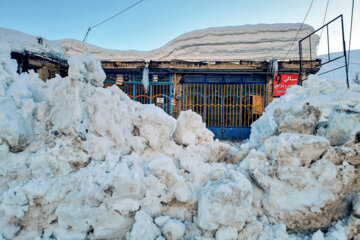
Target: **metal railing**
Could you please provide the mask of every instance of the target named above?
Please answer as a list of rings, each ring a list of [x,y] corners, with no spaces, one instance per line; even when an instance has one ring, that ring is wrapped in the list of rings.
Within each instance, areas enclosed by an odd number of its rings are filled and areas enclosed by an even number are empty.
[[[346,50],[344,32],[343,16],[342,14],[327,23],[299,41],[299,46],[300,64],[299,81],[299,85],[302,85],[303,65],[303,49],[302,47],[305,40],[309,39],[310,61],[312,64],[312,52],[311,37],[318,32],[323,29],[326,28],[327,33],[326,38],[327,36],[327,46],[328,46],[327,50],[328,60],[324,62],[321,63],[321,67],[322,66],[331,62],[333,62],[339,59],[344,58],[344,65],[339,67],[334,68],[324,72],[317,74],[320,75],[340,69],[345,67],[346,75],[346,80],[347,86],[349,89],[348,68],[348,64],[346,54]],[[337,21],[341,21],[342,39],[343,51],[342,55],[336,57],[332,59],[330,53],[329,27],[329,25]]]

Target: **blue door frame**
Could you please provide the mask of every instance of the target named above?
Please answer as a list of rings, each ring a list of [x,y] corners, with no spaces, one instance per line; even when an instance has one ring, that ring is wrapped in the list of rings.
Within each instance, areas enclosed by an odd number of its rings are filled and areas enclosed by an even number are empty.
[[[190,74],[183,75],[182,94],[182,110],[186,110],[191,109],[201,115],[209,130],[213,132],[216,138],[223,139],[245,139],[249,137],[251,130],[251,123],[260,117],[266,105],[266,75],[260,75],[246,74],[238,75],[218,75],[198,74],[194,76]]]

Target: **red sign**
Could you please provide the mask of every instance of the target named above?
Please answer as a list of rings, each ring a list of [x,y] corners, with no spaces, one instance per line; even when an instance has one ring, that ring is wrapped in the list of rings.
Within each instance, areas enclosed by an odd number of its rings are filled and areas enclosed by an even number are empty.
[[[281,74],[276,78],[278,79],[274,79],[273,83],[273,96],[276,97],[284,95],[287,89],[294,85],[297,85],[299,76],[298,74]]]

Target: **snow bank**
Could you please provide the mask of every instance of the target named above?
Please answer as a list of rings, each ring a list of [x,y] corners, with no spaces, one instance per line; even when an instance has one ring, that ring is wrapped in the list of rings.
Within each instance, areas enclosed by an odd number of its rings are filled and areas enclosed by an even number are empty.
[[[345,206],[351,206],[352,193],[360,191],[359,178],[357,173],[360,161],[358,136],[359,132],[360,102],[360,86],[346,89],[346,84],[335,81],[321,79],[316,76],[310,76],[304,87],[295,86],[288,90],[285,96],[275,100],[267,107],[265,113],[252,126],[252,132],[249,143],[251,151],[240,164],[240,168],[248,174],[254,182],[261,190],[261,196],[258,200],[263,207],[264,213],[272,223],[284,222],[291,231],[315,231],[316,229],[329,227],[332,221],[347,217],[349,213]],[[329,234],[329,239],[338,239],[335,235],[331,238]],[[354,235],[347,233],[347,237]]]
[[[16,74],[16,62],[5,52],[0,60],[1,92],[0,98],[2,113],[1,117],[0,154],[1,167],[0,172],[0,233],[7,239],[34,239],[38,237],[46,239],[55,237],[59,239],[109,239],[120,238],[141,239],[147,238],[153,239],[161,235],[171,239],[180,239],[185,235],[187,223],[198,229],[192,219],[197,213],[197,203],[201,189],[210,179],[215,180],[227,172],[224,163],[215,163],[223,160],[231,147],[214,140],[200,120],[193,127],[188,119],[192,119],[193,115],[183,117],[181,124],[154,105],[145,105],[132,101],[118,87],[106,88],[98,87],[105,77],[99,62],[90,56],[72,57],[69,61],[69,76],[64,78],[58,76],[46,82],[41,81],[36,73],[31,71],[20,75]],[[179,124],[185,129],[197,128],[196,141],[190,146],[178,145],[172,138],[173,133]],[[169,216],[168,220],[158,228],[153,219],[160,216]],[[201,132],[209,134],[204,141],[200,136]],[[196,171],[198,166],[204,167],[201,172]]]

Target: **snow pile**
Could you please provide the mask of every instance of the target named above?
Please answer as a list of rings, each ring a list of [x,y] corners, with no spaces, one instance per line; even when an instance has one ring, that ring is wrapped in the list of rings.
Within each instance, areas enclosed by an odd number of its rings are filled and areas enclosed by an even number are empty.
[[[287,55],[286,59],[299,59],[298,46],[293,46],[288,55],[287,54],[301,25],[302,24],[259,24],[257,25],[251,25],[202,29],[183,34],[161,47],[154,50],[145,52],[137,51],[131,51],[111,50],[105,49],[89,44],[70,39],[59,40],[57,43],[63,50],[67,56],[80,55],[86,52],[93,54],[99,60],[143,60],[147,61],[154,60],[171,60],[175,59],[193,61],[219,61],[260,60],[283,59]],[[296,40],[298,40],[314,31],[312,27],[305,24],[300,31]],[[312,44],[312,57],[316,56],[315,50],[319,40],[317,35],[311,38]],[[310,58],[310,50],[308,44],[303,45],[304,58]]]
[[[20,75],[16,74],[16,62],[10,59],[9,53],[5,53],[1,56],[0,73],[1,78],[0,99],[3,112],[1,116],[0,156],[0,234],[6,239],[35,239],[39,237],[43,239],[83,239],[87,238],[106,239],[122,238],[137,239],[152,239],[161,235],[170,239],[180,239],[192,233],[185,229],[193,228],[198,235],[202,232],[193,221],[193,217],[197,215],[197,204],[202,187],[210,180],[215,181],[228,171],[224,163],[216,163],[223,160],[230,150],[229,146],[213,140],[210,132],[202,124],[198,132],[185,134],[190,138],[197,140],[186,146],[177,144],[172,138],[173,131],[181,135],[193,114],[177,121],[153,105],[142,105],[129,99],[118,87],[104,89],[97,86],[106,78],[98,62],[90,56],[74,57],[69,60],[69,76],[64,78],[59,76],[46,82],[41,81],[36,73],[31,71]],[[205,140],[198,136],[201,132],[208,136]],[[165,221],[157,220],[161,216],[165,217]],[[247,181],[244,176],[238,181]]]
[[[360,147],[359,143],[360,129],[360,87],[346,89],[346,84],[327,80],[321,80],[316,76],[311,76],[306,82],[306,87],[295,86],[288,90],[285,96],[275,100],[269,105],[261,118],[252,125],[252,134],[247,145],[249,153],[240,164],[240,169],[251,177],[259,191],[258,205],[263,207],[263,212],[268,218],[271,223],[283,222],[290,231],[315,231],[316,229],[329,227],[332,221],[349,217],[349,211],[354,194],[360,190],[358,170],[360,163]],[[345,230],[348,239],[358,232],[349,233],[352,227],[359,228],[358,221],[346,220]]]
[[[253,124],[251,139],[237,149],[213,139],[213,135],[194,112],[186,111],[176,120],[154,105],[145,105],[132,101],[116,86],[104,89],[99,87],[106,76],[93,56],[70,57],[69,62],[69,76],[64,78],[58,76],[44,83],[35,72],[16,74],[16,61],[10,59],[10,53],[2,51],[0,57],[0,175],[0,239],[215,239],[335,239],[359,237],[360,189],[360,87],[347,90],[343,83],[310,77],[305,87],[294,86],[282,97],[273,101],[260,119]]]

